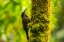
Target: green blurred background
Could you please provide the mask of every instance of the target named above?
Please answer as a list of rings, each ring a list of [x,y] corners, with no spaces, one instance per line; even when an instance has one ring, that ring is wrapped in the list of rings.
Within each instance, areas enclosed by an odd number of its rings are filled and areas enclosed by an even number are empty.
[[[27,41],[25,32],[23,28],[22,23],[21,13],[26,9],[27,9],[26,12],[29,17],[30,18],[31,18],[30,14],[31,4],[31,0],[0,0],[0,39],[1,37],[4,41],[9,42],[26,42]],[[64,32],[63,34],[64,30],[64,0],[52,0],[51,7],[52,16],[51,19],[51,25],[52,29],[51,27],[52,30],[50,40],[50,42],[64,42]]]

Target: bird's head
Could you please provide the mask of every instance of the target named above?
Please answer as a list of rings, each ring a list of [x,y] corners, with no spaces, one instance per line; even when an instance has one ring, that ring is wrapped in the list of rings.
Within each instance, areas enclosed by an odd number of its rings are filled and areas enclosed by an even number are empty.
[[[25,17],[24,16],[26,13],[26,9],[22,12],[21,17]]]

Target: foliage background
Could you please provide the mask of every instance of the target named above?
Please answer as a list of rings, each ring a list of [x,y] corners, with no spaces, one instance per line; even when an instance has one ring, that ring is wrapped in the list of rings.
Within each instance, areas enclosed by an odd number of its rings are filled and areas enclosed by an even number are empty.
[[[32,0],[0,0],[0,39],[1,37],[4,41],[9,42],[9,41],[14,42],[26,42],[27,41],[25,32],[22,25],[22,21],[21,14],[24,10],[26,8],[27,9],[26,12],[30,19],[31,16],[30,15],[31,1]],[[52,13],[52,17],[51,20],[52,20],[51,24],[52,28],[50,29],[52,29],[50,42],[63,42],[64,40],[64,32],[63,34],[64,30],[64,0],[52,0],[52,1],[51,5],[52,3],[51,9]]]
[[[23,9],[27,8],[26,12],[27,14],[27,16],[28,14],[30,18],[30,13],[29,15],[30,12],[29,11],[30,7],[29,9],[31,1],[29,0],[0,0],[0,39],[1,37],[4,41],[8,42],[12,41],[10,42],[26,42],[27,41],[26,38],[25,32],[22,26],[22,22],[21,13],[25,10]]]

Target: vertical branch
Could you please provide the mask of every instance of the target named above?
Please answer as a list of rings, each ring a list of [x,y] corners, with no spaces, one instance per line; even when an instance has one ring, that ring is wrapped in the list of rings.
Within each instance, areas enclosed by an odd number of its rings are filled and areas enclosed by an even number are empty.
[[[49,40],[51,27],[50,29],[50,16],[51,18],[50,9],[50,1],[52,0],[31,0],[32,2],[31,17],[33,17],[31,19],[31,23],[28,24],[28,28],[30,28],[30,42],[48,42]]]

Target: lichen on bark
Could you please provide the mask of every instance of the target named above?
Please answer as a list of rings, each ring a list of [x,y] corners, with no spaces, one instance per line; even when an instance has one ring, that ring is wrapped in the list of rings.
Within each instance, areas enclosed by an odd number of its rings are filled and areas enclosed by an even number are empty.
[[[29,42],[48,42],[49,40],[51,28],[50,30],[50,16],[51,18],[50,9],[50,1],[52,0],[30,0],[32,1],[31,14],[31,21],[28,25],[28,28],[30,28],[30,38]]]

